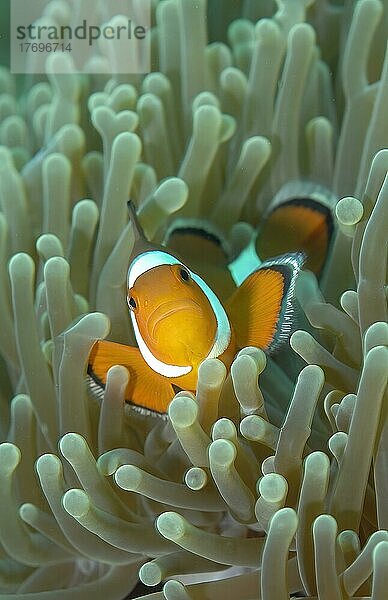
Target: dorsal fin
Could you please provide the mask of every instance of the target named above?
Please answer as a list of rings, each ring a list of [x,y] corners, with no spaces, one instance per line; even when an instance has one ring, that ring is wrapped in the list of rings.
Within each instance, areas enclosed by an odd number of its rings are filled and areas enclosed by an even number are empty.
[[[146,252],[157,251],[170,254],[179,260],[182,260],[178,253],[171,249],[159,244],[148,240],[140,223],[133,201],[129,200],[127,203],[129,214],[129,218],[132,225],[135,239],[131,254],[129,260],[129,265],[137,257]]]
[[[138,219],[135,206],[133,201],[129,200],[127,203],[130,221],[132,225],[134,233],[135,239],[134,246],[132,252],[132,257],[136,256],[146,251],[155,249],[155,247],[146,237]]]

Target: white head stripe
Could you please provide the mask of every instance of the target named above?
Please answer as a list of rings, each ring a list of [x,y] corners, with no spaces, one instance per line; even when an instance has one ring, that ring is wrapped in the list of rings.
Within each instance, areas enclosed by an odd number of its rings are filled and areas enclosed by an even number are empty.
[[[149,270],[158,266],[167,265],[182,264],[177,258],[166,252],[155,250],[145,252],[136,257],[128,269],[128,276],[127,281],[129,289],[132,288],[137,278]]]
[[[217,327],[216,336],[212,347],[209,353],[205,358],[215,358],[221,355],[227,348],[230,342],[231,332],[229,321],[225,311],[219,299],[203,279],[188,269],[193,280],[201,289],[210,303],[217,321]],[[135,258],[128,270],[128,289],[132,288],[138,277],[153,268],[158,266],[169,265],[183,265],[177,258],[166,252],[154,250],[140,254],[139,256]],[[135,335],[139,348],[143,357],[151,368],[156,372],[167,377],[178,377],[187,374],[192,370],[192,366],[184,366],[170,365],[158,360],[152,353],[142,338],[136,319],[135,314],[131,311],[131,317]]]

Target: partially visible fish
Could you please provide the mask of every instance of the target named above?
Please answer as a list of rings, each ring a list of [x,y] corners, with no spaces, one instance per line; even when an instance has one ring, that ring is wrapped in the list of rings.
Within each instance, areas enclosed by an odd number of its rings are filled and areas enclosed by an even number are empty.
[[[213,290],[221,300],[226,300],[236,288],[234,281],[228,269],[231,258],[231,248],[223,232],[207,220],[184,218],[176,218],[171,223],[164,236],[163,245],[182,259],[188,267],[203,278],[206,282],[211,282]]]
[[[289,252],[302,251],[306,254],[305,268],[310,270],[318,276],[320,275],[324,266],[329,250],[334,227],[333,212],[337,199],[327,188],[312,182],[304,181],[294,181],[286,184],[273,199],[262,219],[259,226],[256,244],[256,251],[261,260],[265,260],[270,257]]]
[[[121,364],[129,369],[130,379],[126,393],[126,400],[139,409],[164,414],[177,388],[195,391],[199,365],[207,358],[219,358],[228,369],[238,350],[246,346],[256,346],[270,352],[287,340],[292,331],[294,286],[296,278],[304,260],[304,253],[289,253],[264,263],[243,282],[232,294],[227,302],[223,303],[201,276],[187,266],[172,252],[167,252],[164,247],[155,247],[145,239],[137,221],[134,209],[130,206],[130,213],[136,236],[135,246],[129,264],[127,282],[127,301],[138,348],[98,339],[93,347],[89,359],[88,374],[101,389],[105,386],[108,371],[111,366]]]

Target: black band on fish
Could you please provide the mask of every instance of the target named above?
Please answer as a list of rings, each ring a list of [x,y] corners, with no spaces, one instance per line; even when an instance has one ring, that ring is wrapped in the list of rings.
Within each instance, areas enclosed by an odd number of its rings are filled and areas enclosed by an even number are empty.
[[[231,249],[223,233],[211,223],[207,221],[199,219],[191,219],[177,218],[172,221],[165,233],[162,244],[168,247],[171,244],[173,237],[178,235],[187,236],[191,235],[210,242],[219,248],[224,254],[226,259],[230,260]]]

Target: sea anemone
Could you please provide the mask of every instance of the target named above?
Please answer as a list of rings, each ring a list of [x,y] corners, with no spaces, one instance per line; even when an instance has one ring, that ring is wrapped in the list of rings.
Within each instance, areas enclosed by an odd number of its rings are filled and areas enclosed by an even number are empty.
[[[139,597],[138,578],[147,586],[164,585],[149,598],[173,600],[216,598],[284,600],[294,594],[311,599],[386,598],[388,563],[388,327],[387,323],[388,101],[387,5],[378,0],[341,3],[315,0],[240,1],[164,0],[152,2],[152,72],[146,75],[78,75],[65,53],[51,58],[45,76],[14,76],[5,67],[0,70],[0,422],[0,600],[122,599]],[[332,244],[320,280],[306,270],[296,285],[300,328],[291,335],[290,343],[271,358],[253,346],[240,351],[228,372],[218,359],[209,359],[200,366],[196,394],[180,391],[170,402],[167,419],[137,413],[123,400],[129,374],[123,366],[111,367],[102,401],[93,394],[86,381],[87,359],[96,338],[134,344],[125,298],[126,270],[134,239],[125,204],[131,198],[148,239],[160,241],[173,217],[207,219],[223,232],[235,257],[252,245],[252,237],[274,196],[294,181],[326,190],[336,220]],[[53,0],[45,8],[45,16],[58,24],[72,21],[72,2]]]

